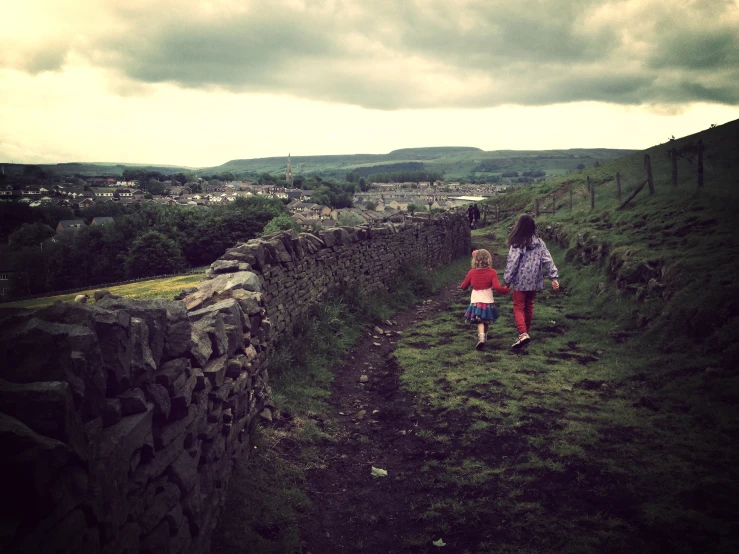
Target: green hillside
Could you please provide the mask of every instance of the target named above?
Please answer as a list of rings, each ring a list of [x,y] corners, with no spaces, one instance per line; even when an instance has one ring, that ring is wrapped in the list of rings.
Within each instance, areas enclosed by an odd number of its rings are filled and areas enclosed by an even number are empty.
[[[445,180],[469,179],[500,175],[506,172],[516,171],[520,172],[540,170],[550,175],[558,175],[574,171],[581,164],[586,167],[631,154],[633,150],[595,148],[591,149],[550,150],[542,151],[519,151],[507,150],[486,152],[473,147],[433,147],[401,149],[380,155],[365,154],[321,156],[291,156],[293,174],[319,174],[327,176],[342,177],[355,168],[364,168],[391,163],[422,163],[427,171],[443,173]],[[205,173],[218,173],[227,171],[239,174],[284,173],[288,156],[253,159],[233,160],[220,166],[201,169]]]
[[[640,302],[638,321],[644,325],[640,330],[662,347],[689,352],[719,353],[739,357],[739,349],[733,339],[739,330],[739,296],[735,276],[739,267],[739,248],[733,222],[739,206],[739,120],[574,173],[515,191],[499,198],[496,203],[505,215],[503,225],[510,225],[521,211],[534,209],[534,200],[538,198],[542,212],[537,221],[544,234],[564,247],[570,260],[598,268],[600,280],[595,286],[616,295],[633,296]],[[644,163],[645,154],[650,157],[654,182],[654,194],[645,186],[629,204],[619,210],[616,174],[621,176],[623,200],[647,178]],[[700,139],[704,146],[704,186],[699,190],[696,145]],[[672,186],[672,166],[668,151],[673,148],[683,151],[677,162],[677,187]],[[595,206],[592,210],[587,185],[588,177],[595,186]],[[552,194],[555,200],[556,213],[551,215]]]
[[[136,168],[159,172],[163,174],[170,174],[191,171],[193,168],[165,165],[158,165],[107,163],[69,162],[71,163],[47,164],[29,164],[40,168],[45,172],[60,176],[66,176],[79,175],[88,177],[99,176],[103,176],[118,177],[122,176],[124,170]],[[27,164],[1,163],[5,169],[6,174],[11,175],[22,175]]]

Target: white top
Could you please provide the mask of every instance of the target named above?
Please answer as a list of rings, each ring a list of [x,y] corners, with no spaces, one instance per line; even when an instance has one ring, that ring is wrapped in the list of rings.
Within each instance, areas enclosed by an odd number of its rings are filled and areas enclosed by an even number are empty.
[[[493,292],[492,287],[487,289],[479,290],[472,290],[470,301],[470,304],[481,303],[487,303],[491,304],[494,303]]]

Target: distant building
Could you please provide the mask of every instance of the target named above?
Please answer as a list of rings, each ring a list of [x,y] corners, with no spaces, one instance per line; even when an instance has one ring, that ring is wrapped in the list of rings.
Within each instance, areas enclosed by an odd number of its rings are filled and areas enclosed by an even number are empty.
[[[58,224],[56,228],[56,232],[58,233],[67,231],[71,231],[75,232],[85,226],[84,221],[80,219],[74,220],[61,220]]]
[[[100,225],[111,224],[115,221],[113,217],[109,217],[105,216],[107,217],[97,217],[93,218],[91,225]]]
[[[16,270],[11,260],[11,257],[7,245],[0,245],[0,298],[4,299],[10,295],[11,291],[11,286],[12,276],[16,271]]]

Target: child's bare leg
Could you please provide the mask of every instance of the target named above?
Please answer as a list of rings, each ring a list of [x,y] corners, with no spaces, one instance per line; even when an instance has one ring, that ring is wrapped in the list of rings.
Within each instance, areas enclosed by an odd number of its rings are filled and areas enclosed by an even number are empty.
[[[489,325],[488,323],[484,323],[484,332],[486,335],[487,338],[488,328],[489,330]]]
[[[478,335],[480,335],[484,334],[487,330],[487,325],[483,323],[478,323],[478,327],[477,325],[478,331]]]

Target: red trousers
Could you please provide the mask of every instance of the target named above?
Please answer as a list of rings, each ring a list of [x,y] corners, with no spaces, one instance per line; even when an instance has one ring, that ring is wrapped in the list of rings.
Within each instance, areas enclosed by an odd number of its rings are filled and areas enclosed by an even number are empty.
[[[514,318],[519,334],[528,333],[532,322],[534,310],[534,302],[537,291],[513,291],[513,310]]]

